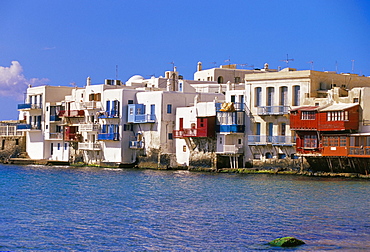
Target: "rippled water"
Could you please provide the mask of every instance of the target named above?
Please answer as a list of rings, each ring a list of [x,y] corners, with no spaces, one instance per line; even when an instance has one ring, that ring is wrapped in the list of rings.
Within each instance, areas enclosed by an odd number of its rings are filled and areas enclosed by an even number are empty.
[[[282,236],[293,236],[306,242],[306,245],[288,250],[299,251],[343,251],[370,250],[370,181],[362,180],[273,175],[248,175],[201,173],[193,173],[185,171],[168,171],[80,168],[33,166],[0,166],[0,251],[145,251],[149,250],[164,251],[231,251],[262,251],[287,250],[269,246],[267,242]]]

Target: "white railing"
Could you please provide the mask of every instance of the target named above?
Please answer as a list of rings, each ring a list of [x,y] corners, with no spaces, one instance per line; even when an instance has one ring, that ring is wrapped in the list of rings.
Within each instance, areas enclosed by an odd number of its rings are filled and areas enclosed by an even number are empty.
[[[80,104],[81,108],[88,109],[97,109],[101,110],[102,108],[102,103],[99,101],[89,101],[85,102],[81,102]]]
[[[100,125],[98,124],[80,124],[79,127],[79,131],[89,131],[87,132],[95,131],[99,131],[100,127]]]
[[[218,152],[218,153],[231,154],[243,153],[243,148],[239,146],[235,145],[223,145],[221,150],[219,151]]]
[[[295,137],[293,136],[278,136],[258,135],[249,135],[248,138],[248,145],[263,145],[267,144],[278,145],[291,145],[295,144]]]
[[[49,133],[49,139],[55,139],[59,140],[63,139],[63,133]]]
[[[18,136],[22,135],[22,132],[21,131],[17,131],[17,127],[15,126],[0,126],[0,136]]]
[[[100,143],[94,143],[89,142],[85,143],[78,143],[78,149],[83,150],[101,150],[101,147]]]

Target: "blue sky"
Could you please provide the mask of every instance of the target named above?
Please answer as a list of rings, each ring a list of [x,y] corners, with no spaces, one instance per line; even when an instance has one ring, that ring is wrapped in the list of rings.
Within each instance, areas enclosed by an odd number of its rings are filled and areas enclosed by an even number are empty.
[[[93,84],[102,83],[107,79],[116,77],[116,66],[118,66],[118,79],[125,81],[133,75],[138,74],[148,78],[152,75],[160,76],[173,67],[169,62],[174,62],[179,72],[187,79],[192,79],[198,61],[202,61],[204,69],[223,64],[229,59],[233,64],[245,64],[259,68],[267,61],[271,68],[285,67],[284,59],[289,55],[294,61],[289,62],[289,66],[300,70],[311,69],[312,60],[314,70],[349,72],[370,76],[370,1],[366,0],[281,0],[261,1],[249,0],[177,1],[171,0],[143,1],[109,0],[105,1],[89,0],[2,0],[0,11],[0,106],[0,120],[17,118],[17,104],[22,102],[22,98],[28,84],[39,85],[44,84],[69,86],[75,82],[80,87],[84,86],[86,78],[90,75]]]

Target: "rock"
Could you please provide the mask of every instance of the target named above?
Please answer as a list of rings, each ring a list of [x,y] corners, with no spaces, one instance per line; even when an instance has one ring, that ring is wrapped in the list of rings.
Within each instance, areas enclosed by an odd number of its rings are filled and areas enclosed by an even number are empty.
[[[300,240],[293,237],[281,237],[283,238],[278,238],[268,243],[269,245],[283,247],[293,247],[305,244],[304,242]]]

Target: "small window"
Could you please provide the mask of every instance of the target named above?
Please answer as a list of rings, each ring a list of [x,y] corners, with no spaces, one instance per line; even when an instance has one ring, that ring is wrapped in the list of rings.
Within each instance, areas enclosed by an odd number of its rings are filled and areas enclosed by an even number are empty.
[[[51,143],[50,147],[51,151],[50,149],[50,154],[53,155],[53,143]]]
[[[67,146],[68,146],[66,142],[64,145],[64,149],[67,150]]]
[[[186,152],[186,145],[184,145],[183,148],[183,152]]]
[[[167,104],[167,113],[170,114],[172,113],[172,104]]]
[[[133,104],[133,100],[128,100],[128,104]]]
[[[359,98],[354,98],[353,101],[353,103],[358,103],[359,102]]]
[[[60,143],[58,143],[57,146],[57,150],[60,150]]]
[[[168,139],[171,140],[173,139],[173,133],[168,133]]]
[[[242,139],[238,139],[238,144],[241,145],[242,143]]]

